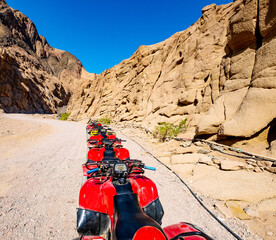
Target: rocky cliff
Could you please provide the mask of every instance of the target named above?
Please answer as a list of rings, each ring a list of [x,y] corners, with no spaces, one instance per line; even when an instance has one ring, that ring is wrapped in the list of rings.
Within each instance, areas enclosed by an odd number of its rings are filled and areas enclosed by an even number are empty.
[[[163,42],[150,46],[142,46],[128,59],[97,76],[95,80],[80,92],[76,100],[71,102],[71,110],[74,117],[79,119],[85,116],[92,116],[107,115],[118,121],[130,121],[145,125],[150,128],[160,121],[175,122],[186,117],[188,117],[190,129],[196,129],[196,134],[200,135],[204,134],[217,136],[254,137],[265,129],[269,128],[270,139],[275,139],[275,128],[271,128],[275,123],[276,110],[276,2],[269,0],[237,0],[232,3],[220,6],[213,4],[202,9],[202,16],[198,21],[185,31],[177,33]]]
[[[267,0],[249,0],[241,2],[239,10],[230,18],[227,35],[227,48],[220,64],[220,69],[219,84],[220,92],[219,97],[211,107],[208,112],[200,121],[198,127],[198,133],[206,133],[210,134],[217,133],[221,135],[240,137],[251,137],[269,125],[276,116],[276,61],[275,57],[276,53],[276,2]]]
[[[67,109],[73,119],[80,119],[107,115],[116,121],[128,121],[151,128],[159,121],[177,122],[181,119],[188,117],[189,130],[199,135],[215,136],[217,138],[231,137],[240,138],[253,138],[264,132],[270,146],[276,145],[276,131],[275,127],[276,105],[276,2],[271,0],[236,0],[232,3],[220,6],[213,4],[202,9],[202,17],[188,29],[177,33],[163,42],[149,46],[142,46],[128,59],[98,75],[86,73],[79,60],[69,53],[52,48],[43,37],[39,35],[33,23],[21,13],[8,7],[4,0],[0,0],[0,107],[7,112],[56,112],[60,106],[69,104]]]
[[[168,39],[160,43],[150,46],[142,46],[132,55],[130,59],[125,60],[118,65],[100,74],[94,82],[86,89],[82,91],[83,98],[78,98],[78,103],[72,103],[72,115],[81,119],[84,115],[92,116],[97,115],[109,115],[114,119],[121,121],[126,121],[131,120],[149,125],[153,125],[159,121],[175,121],[187,116],[189,116],[197,122],[199,117],[208,111],[209,107],[216,101],[220,93],[219,83],[220,73],[220,65],[222,60],[225,55],[225,48],[227,44],[227,27],[229,24],[229,18],[234,15],[240,3],[236,3],[223,6],[210,5],[202,9],[203,15],[196,23],[186,30],[175,34]],[[83,101],[79,109],[73,106]]]
[[[26,112],[51,113],[55,112],[61,107],[67,104],[75,88],[75,83],[82,80],[82,76],[86,74],[79,60],[70,53],[53,48],[49,45],[44,37],[39,35],[33,22],[20,12],[9,7],[4,0],[0,0],[0,95],[0,108],[7,112]]]

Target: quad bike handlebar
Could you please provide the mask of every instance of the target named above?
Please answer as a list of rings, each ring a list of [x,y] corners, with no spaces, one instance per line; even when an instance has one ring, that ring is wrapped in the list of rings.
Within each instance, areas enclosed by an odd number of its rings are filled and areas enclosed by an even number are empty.
[[[96,162],[89,165],[93,165],[97,166],[97,167],[87,171],[87,174],[91,174],[97,172],[104,173],[110,176],[116,177],[120,176],[121,177],[126,177],[130,175],[128,174],[135,173],[144,173],[144,169],[155,171],[156,171],[156,168],[148,166],[147,166],[139,160],[133,159],[121,161],[121,160],[114,159],[110,160],[106,160],[102,160],[101,162]]]
[[[156,168],[155,167],[145,166],[144,165],[144,169],[155,171],[156,171]]]
[[[126,140],[120,139],[119,138],[109,139],[105,138],[107,139],[102,139],[101,141],[105,144],[111,142],[113,143],[118,142],[126,142]]]
[[[87,171],[87,174],[89,174],[99,171],[99,168],[98,167]]]
[[[87,142],[91,144],[107,145],[110,145],[108,146],[112,145],[117,142],[118,143],[120,144],[122,142],[126,142],[126,140],[121,139],[117,138],[111,139],[103,138],[99,140],[93,139],[88,139]]]

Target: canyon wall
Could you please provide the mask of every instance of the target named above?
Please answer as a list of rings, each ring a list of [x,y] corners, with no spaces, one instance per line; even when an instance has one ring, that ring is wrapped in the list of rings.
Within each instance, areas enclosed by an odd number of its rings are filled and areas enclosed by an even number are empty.
[[[149,125],[153,125],[157,122],[162,121],[176,121],[188,116],[197,122],[201,115],[207,112],[209,108],[217,99],[220,93],[219,84],[220,70],[220,66],[223,56],[225,56],[225,48],[227,44],[227,27],[229,24],[229,18],[235,14],[236,9],[240,6],[240,2],[223,6],[209,5],[202,10],[203,15],[198,21],[185,31],[176,33],[168,39],[160,43],[149,46],[140,46],[138,50],[128,59],[98,75],[96,80],[81,93],[83,99],[79,97],[76,103],[72,102],[72,115],[77,118],[83,118],[84,116],[107,115],[118,121],[133,121]],[[81,106],[76,109],[76,105]],[[83,100],[82,104],[78,105]]]
[[[198,135],[209,135],[243,137],[251,137],[273,124],[276,114],[276,2],[269,0],[237,0],[232,3],[220,6],[213,4],[202,9],[202,17],[194,24],[186,30],[175,34],[163,42],[149,46],[142,46],[128,59],[98,75],[95,80],[80,92],[70,106],[72,117],[79,119],[92,116],[108,116],[117,121],[129,121],[147,126],[151,129],[158,121],[175,122],[187,117],[189,121],[189,128],[195,130]]]
[[[214,136],[218,139],[226,137],[253,138],[265,130],[270,146],[275,145],[276,131],[275,127],[276,107],[276,1],[268,0],[237,0],[232,3],[219,6],[212,4],[202,9],[202,17],[186,30],[175,34],[165,41],[149,46],[142,46],[128,59],[98,75],[86,72],[79,60],[70,53],[52,48],[43,37],[39,35],[34,25],[25,15],[9,7],[4,0],[0,0],[0,108],[7,112],[27,112],[50,113],[57,112],[61,106],[67,106],[67,112],[71,112],[71,119],[79,120],[94,117],[107,116],[116,122],[130,122],[146,126],[151,129],[159,122],[165,121],[175,123],[188,117],[188,130],[198,135]]]
[[[276,2],[267,0],[248,0],[243,3],[242,7],[230,20],[227,35],[227,51],[220,64],[220,73],[219,82],[220,94],[218,99],[210,108],[208,112],[200,121],[197,129],[199,134],[205,133],[210,134],[217,133],[221,135],[240,137],[251,137],[259,132],[270,124],[276,116],[276,17]]]
[[[0,0],[0,108],[6,112],[44,113],[50,113],[57,112],[60,107],[67,105],[70,98],[75,89],[77,83],[85,78],[87,74],[78,59],[68,52],[53,48],[49,45],[44,37],[39,35],[33,22],[20,12],[9,7],[4,0]],[[96,74],[91,74],[91,77]]]

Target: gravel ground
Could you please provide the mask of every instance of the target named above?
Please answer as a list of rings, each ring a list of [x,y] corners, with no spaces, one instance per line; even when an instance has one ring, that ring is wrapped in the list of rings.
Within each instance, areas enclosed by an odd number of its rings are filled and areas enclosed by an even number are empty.
[[[85,159],[86,146],[85,143],[85,125],[73,122],[64,122],[56,120],[44,119],[35,119],[30,116],[24,115],[8,115],[8,118],[29,121],[36,126],[38,122],[44,127],[48,128],[49,134],[45,131],[40,135],[39,131],[35,132],[39,142],[15,152],[8,157],[0,159],[0,176],[1,182],[5,177],[6,187],[5,192],[1,191],[0,206],[0,240],[37,239],[73,239],[79,236],[76,231],[76,208],[78,204],[78,196],[80,185],[82,171],[81,166]],[[8,151],[14,147],[8,144],[5,149]],[[19,149],[20,145],[15,147]]]
[[[85,160],[86,147],[85,140],[85,125],[81,123],[67,122],[49,119],[41,119],[30,115],[8,114],[7,117],[11,120],[30,124],[23,127],[29,131],[21,131],[19,136],[12,130],[13,126],[8,126],[13,134],[9,136],[0,135],[0,143],[4,152],[0,157],[0,239],[8,240],[43,239],[61,239],[72,240],[78,237],[76,230],[76,208],[78,204],[78,196],[82,174],[81,165]],[[129,149],[132,158],[142,159],[146,164],[157,168],[156,172],[146,170],[145,174],[156,183],[165,213],[163,220],[163,226],[165,226],[183,221],[192,223],[200,227],[213,238],[222,240],[235,239],[210,216],[195,200],[175,175],[157,161],[138,145],[127,137],[118,132],[118,136],[128,141],[123,145]],[[231,222],[235,230],[246,240],[257,239],[240,223]],[[30,126],[36,126],[33,132]]]

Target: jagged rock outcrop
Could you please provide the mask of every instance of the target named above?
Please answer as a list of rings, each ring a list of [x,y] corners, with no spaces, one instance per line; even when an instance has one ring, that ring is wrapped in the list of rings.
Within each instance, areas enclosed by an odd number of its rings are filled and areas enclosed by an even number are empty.
[[[47,42],[45,38],[39,35],[33,22],[20,12],[9,7],[4,0],[0,0],[0,94],[0,108],[7,112],[28,112],[49,113],[56,112],[60,106],[67,105],[71,95],[75,88],[75,82],[81,79],[81,75],[84,70],[79,60],[70,53],[52,48]]]
[[[54,112],[61,106],[69,104],[67,109],[73,119],[79,119],[102,116],[108,116],[117,121],[130,121],[151,128],[158,122],[175,122],[187,117],[190,130],[199,135],[213,135],[224,137],[230,136],[248,138],[256,136],[265,129],[269,146],[275,149],[276,83],[276,2],[269,0],[236,0],[232,3],[220,6],[213,4],[202,9],[202,17],[188,29],[177,33],[163,42],[149,46],[142,46],[128,59],[98,75],[87,73],[77,59],[70,53],[51,48],[44,37],[39,35],[33,23],[21,13],[8,7],[4,0],[0,0],[0,108],[10,112]]]
[[[201,114],[207,112],[209,108],[219,96],[219,86],[220,64],[225,54],[225,47],[227,43],[227,28],[230,16],[233,16],[240,3],[236,3],[223,6],[217,6],[214,4],[206,7],[202,10],[203,16],[193,25],[189,29],[175,34],[170,38],[160,43],[150,46],[142,46],[132,55],[130,59],[125,60],[118,65],[101,73],[91,85],[87,84],[88,88],[83,90],[76,102],[72,102],[71,106],[72,112],[72,116],[79,119],[85,116],[108,115],[118,121],[126,121],[130,120],[148,125],[150,127],[161,121],[168,121],[172,122],[190,116],[194,121],[195,126]]]
[[[160,121],[175,122],[188,116],[190,128],[196,126],[196,133],[209,135],[216,134],[220,136],[249,137],[254,136],[265,128],[270,126],[276,115],[276,57],[276,2],[268,0],[237,0],[230,4],[219,6],[213,4],[202,9],[202,16],[198,21],[185,31],[177,33],[163,42],[150,46],[142,46],[128,59],[101,74],[80,93],[83,97],[73,101],[71,106],[73,117],[78,118],[89,116],[107,115],[118,121],[130,121],[143,124],[150,128]],[[73,107],[76,103],[78,108]]]
[[[241,9],[234,16],[230,18],[230,24],[228,30],[228,51],[221,64],[220,83],[220,96],[216,103],[211,107],[209,111],[201,120],[198,126],[198,133],[215,134],[239,137],[251,137],[270,125],[276,116],[276,51],[276,2],[267,0],[248,0],[242,2]],[[228,98],[232,103],[227,102]]]

